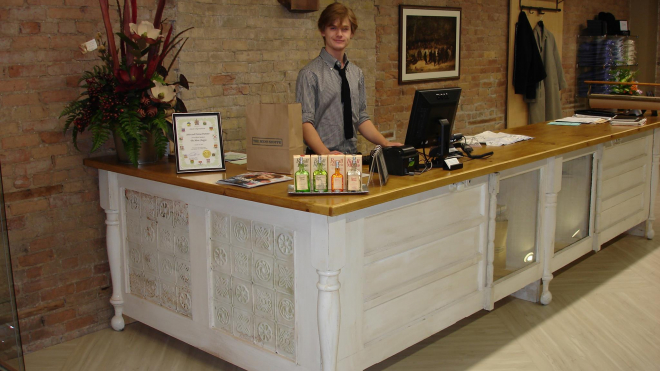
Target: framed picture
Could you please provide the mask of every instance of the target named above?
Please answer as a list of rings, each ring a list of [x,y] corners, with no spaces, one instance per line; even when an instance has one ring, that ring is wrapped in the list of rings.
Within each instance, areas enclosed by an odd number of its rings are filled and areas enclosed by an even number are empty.
[[[399,34],[399,84],[436,80],[455,79],[460,78],[460,52],[461,8],[446,8],[400,5]]]
[[[221,118],[219,113],[173,113],[173,120],[177,173],[217,171],[225,171],[225,166],[221,122]]]

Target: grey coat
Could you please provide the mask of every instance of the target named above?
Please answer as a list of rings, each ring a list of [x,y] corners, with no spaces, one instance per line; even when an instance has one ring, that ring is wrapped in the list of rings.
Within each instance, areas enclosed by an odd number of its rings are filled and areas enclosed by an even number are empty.
[[[529,124],[553,120],[557,119],[562,117],[561,102],[561,95],[560,90],[566,89],[567,85],[565,80],[561,62],[561,57],[558,50],[555,39],[553,34],[549,31],[539,22],[534,29],[534,34],[544,64],[547,77],[537,85],[536,100],[529,102]]]

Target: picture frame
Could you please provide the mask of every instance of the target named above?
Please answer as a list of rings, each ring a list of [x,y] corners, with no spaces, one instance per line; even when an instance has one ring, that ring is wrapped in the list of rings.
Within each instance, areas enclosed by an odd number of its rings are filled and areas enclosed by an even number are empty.
[[[460,79],[460,62],[461,8],[432,7],[399,5],[399,84],[456,79]]]
[[[172,116],[174,135],[175,151],[177,169],[177,173],[207,172],[218,171],[226,171],[223,144],[221,118],[220,113],[174,113]]]

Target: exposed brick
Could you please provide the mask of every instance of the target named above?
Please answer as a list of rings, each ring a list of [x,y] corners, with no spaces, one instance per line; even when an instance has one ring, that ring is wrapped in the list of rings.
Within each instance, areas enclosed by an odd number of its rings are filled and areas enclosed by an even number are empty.
[[[25,217],[23,216],[18,216],[20,217],[16,217],[7,219],[7,228],[9,231],[24,228],[26,224],[25,223]]]
[[[47,66],[41,65],[17,65],[13,66],[9,66],[7,70],[8,76],[12,78],[30,76],[41,76],[47,74]]]
[[[5,151],[2,153],[0,153],[0,162],[4,164],[9,163],[24,162],[30,160],[30,152],[24,149],[18,149],[16,150]]]
[[[216,85],[233,84],[236,78],[234,75],[224,74],[222,75],[214,75],[210,76],[210,80],[212,84]]]
[[[93,325],[96,321],[95,316],[89,315],[90,316],[81,317],[73,320],[66,323],[66,331],[68,332],[88,326]]]
[[[64,102],[68,102],[73,100],[78,97],[78,92],[68,89],[64,90],[59,90],[53,91],[43,92],[39,94],[41,102],[45,103]]]
[[[62,192],[64,186],[60,184],[56,185],[15,192],[5,194],[5,198],[6,202],[11,202],[20,201],[37,198],[45,197]]]
[[[45,143],[50,144],[56,143],[64,141],[69,139],[60,131],[55,131],[57,132],[40,132],[39,135],[40,139]]]
[[[78,257],[70,257],[68,258],[62,259],[60,263],[63,270],[69,270],[78,267]]]
[[[20,176],[15,179],[15,180],[13,184],[14,188],[18,189],[30,187],[31,183],[29,178],[25,176]]]
[[[1,104],[5,106],[17,106],[34,105],[39,104],[39,95],[32,93],[25,94],[15,94],[2,96]]]
[[[64,298],[68,295],[75,293],[75,284],[72,283],[67,285],[61,286],[51,289],[42,291],[40,295],[41,301],[47,301]]]
[[[63,238],[59,235],[50,236],[33,240],[29,244],[29,251],[34,252],[42,250],[56,248],[63,243]]]
[[[25,134],[27,135],[22,135],[2,138],[2,149],[12,149],[17,148],[30,147],[38,145],[41,141],[37,134]]]
[[[8,208],[12,216],[22,215],[24,214],[46,210],[49,208],[49,204],[48,200],[42,199],[38,199],[40,200],[26,201],[10,204]]]
[[[21,289],[23,293],[31,293],[41,291],[41,290],[54,287],[58,285],[58,281],[56,277],[47,278],[27,283],[23,284]]]
[[[34,148],[31,151],[32,157],[35,159],[43,158],[60,155],[64,155],[68,152],[68,148],[67,144],[63,143],[62,144],[50,145]]]
[[[53,250],[45,250],[32,254],[18,257],[18,264],[23,267],[27,267],[45,263],[52,261],[55,255]]]
[[[45,324],[47,326],[51,326],[55,324],[67,321],[76,318],[76,309],[66,309],[61,311],[55,312],[44,316]]]

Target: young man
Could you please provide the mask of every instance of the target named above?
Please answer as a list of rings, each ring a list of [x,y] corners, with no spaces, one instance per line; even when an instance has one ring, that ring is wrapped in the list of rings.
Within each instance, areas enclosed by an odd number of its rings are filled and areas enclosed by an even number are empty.
[[[296,101],[302,104],[303,137],[309,151],[318,154],[355,154],[357,150],[356,129],[368,140],[375,144],[386,146],[400,146],[400,143],[390,142],[376,129],[366,112],[366,97],[363,70],[348,61],[345,51],[358,27],[355,15],[351,9],[340,3],[332,3],[322,13],[318,21],[318,28],[324,40],[325,46],[318,57],[313,60],[301,70],[298,76],[296,88]]]

